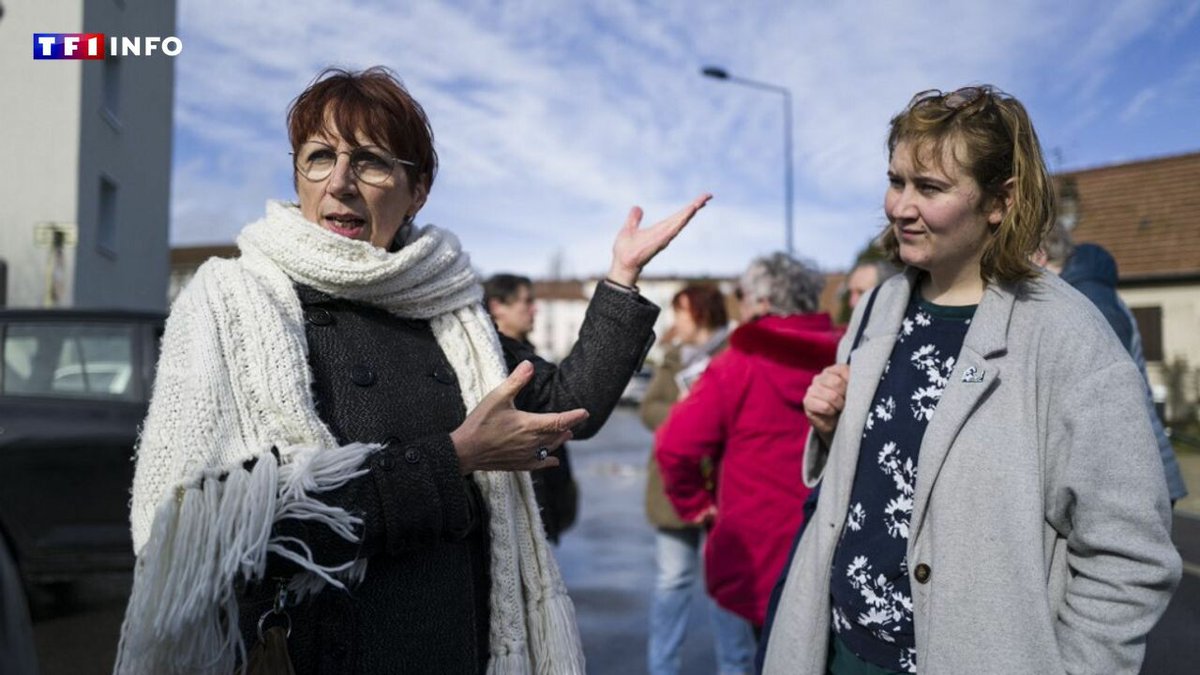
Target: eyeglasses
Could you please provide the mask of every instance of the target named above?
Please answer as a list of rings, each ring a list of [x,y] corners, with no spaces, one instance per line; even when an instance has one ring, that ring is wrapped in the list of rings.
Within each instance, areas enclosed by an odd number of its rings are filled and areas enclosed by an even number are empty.
[[[327,179],[332,173],[336,165],[338,156],[344,154],[348,155],[350,168],[355,178],[367,184],[378,185],[385,183],[391,176],[395,165],[399,164],[416,167],[414,162],[397,158],[386,151],[375,146],[361,146],[348,151],[337,151],[325,144],[311,141],[301,146],[299,152],[291,153],[296,171],[310,181],[317,182]]]
[[[953,113],[973,105],[982,99],[986,101],[989,97],[988,87],[970,86],[961,88],[949,93],[945,93],[937,89],[926,90],[918,93],[911,99],[908,108],[910,109],[922,104],[939,103]]]

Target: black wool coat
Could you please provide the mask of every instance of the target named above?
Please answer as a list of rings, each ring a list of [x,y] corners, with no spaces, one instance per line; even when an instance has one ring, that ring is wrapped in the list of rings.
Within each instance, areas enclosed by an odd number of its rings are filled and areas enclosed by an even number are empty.
[[[311,547],[317,560],[325,564],[368,559],[366,578],[347,592],[330,588],[301,602],[290,601],[286,610],[292,626],[288,647],[297,675],[361,673],[475,673],[484,671],[488,657],[489,548],[486,507],[472,478],[462,476],[449,435],[466,417],[455,374],[435,340],[428,321],[407,319],[300,286],[296,288],[306,317],[306,332],[317,412],[340,443],[359,442],[382,443],[386,446],[368,459],[368,474],[322,496],[322,501],[349,509],[365,520],[360,543],[348,544],[321,525],[294,521],[279,522],[275,532],[300,538]],[[501,336],[509,369],[526,359],[535,364],[535,377],[516,399],[517,408],[541,413],[585,407],[591,416],[574,434],[585,439],[602,427],[653,341],[652,327],[659,310],[644,298],[599,284],[571,353],[558,367],[537,357],[528,346]],[[240,590],[240,626],[248,648],[257,643],[256,626],[270,609],[280,582],[296,570],[273,556],[265,580]]]

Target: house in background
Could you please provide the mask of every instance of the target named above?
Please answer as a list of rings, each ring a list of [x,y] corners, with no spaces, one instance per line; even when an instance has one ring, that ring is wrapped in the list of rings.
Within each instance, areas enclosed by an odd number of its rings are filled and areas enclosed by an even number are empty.
[[[1054,179],[1059,195],[1060,218],[1070,224],[1075,241],[1100,243],[1114,255],[1120,270],[1119,293],[1136,315],[1156,399],[1167,403],[1166,417],[1172,420],[1197,412],[1200,396],[1200,152],[1057,174]],[[531,341],[547,359],[561,360],[573,345],[598,278],[535,280],[538,315]],[[664,309],[654,329],[661,337],[671,324],[670,300],[677,291],[690,282],[714,283],[731,296],[736,278],[700,278],[652,275],[638,281],[643,295]],[[227,245],[172,249],[169,298],[173,299],[202,261],[212,256],[234,257],[237,247]],[[840,318],[844,273],[827,273],[820,309]],[[730,299],[730,316],[736,318],[736,304]]]
[[[108,57],[102,60],[34,60],[31,35],[44,32],[97,33],[114,36],[172,36],[176,26],[175,0],[131,0],[96,2],[89,0],[57,0],[53,2],[6,3],[0,29],[0,145],[7,159],[0,195],[0,306],[25,307],[43,306],[158,310],[165,309],[172,137],[174,59],[167,55]]]
[[[1200,152],[1057,174],[1054,179],[1059,193],[1060,216],[1068,225],[1073,223],[1072,236],[1076,242],[1094,242],[1107,248],[1117,261],[1120,277],[1119,294],[1135,314],[1142,337],[1149,373],[1159,399],[1167,394],[1168,369],[1187,369],[1176,373],[1178,395],[1168,402],[1167,419],[1178,419],[1190,410],[1194,415],[1200,387]]]

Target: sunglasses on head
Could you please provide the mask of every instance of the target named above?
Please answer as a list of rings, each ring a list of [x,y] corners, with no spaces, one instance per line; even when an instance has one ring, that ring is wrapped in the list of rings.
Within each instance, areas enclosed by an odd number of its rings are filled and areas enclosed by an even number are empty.
[[[974,104],[982,99],[989,98],[989,93],[986,87],[968,86],[947,93],[937,89],[926,90],[918,93],[911,99],[908,107],[912,108],[918,105],[929,104],[940,104],[952,112],[956,112]]]

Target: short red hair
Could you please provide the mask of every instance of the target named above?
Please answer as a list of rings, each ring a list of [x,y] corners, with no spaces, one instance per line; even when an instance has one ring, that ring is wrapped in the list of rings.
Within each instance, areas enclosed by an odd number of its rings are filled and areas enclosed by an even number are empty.
[[[686,298],[688,302],[688,311],[695,324],[701,328],[716,329],[726,326],[729,321],[724,298],[719,289],[712,285],[706,284],[691,284],[676,293],[672,300],[672,308],[676,310],[681,309],[681,299]]]
[[[392,72],[380,65],[360,72],[354,72],[339,68],[326,68],[290,105],[287,116],[288,133],[293,152],[297,152],[302,144],[324,131],[336,131],[342,138],[352,141],[361,132],[373,142],[394,154],[397,158],[413,162],[415,166],[403,165],[411,185],[424,184],[427,190],[431,187],[437,172],[438,160],[433,141],[433,133],[424,110]],[[327,129],[330,122],[334,129]]]

